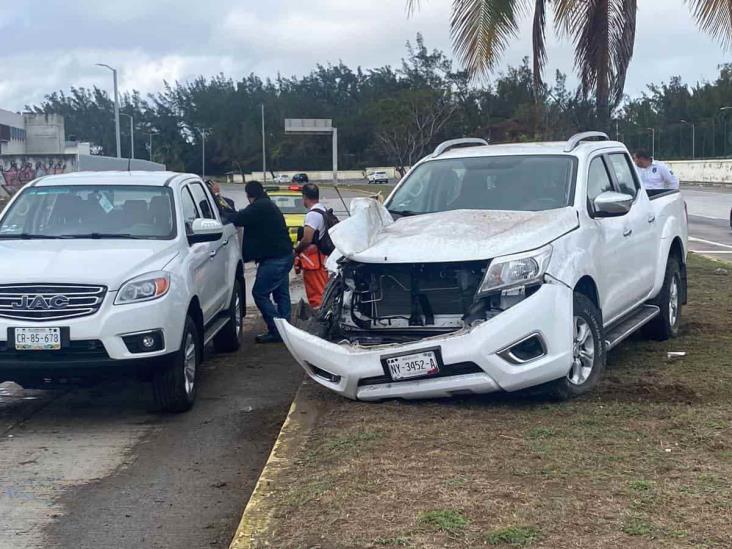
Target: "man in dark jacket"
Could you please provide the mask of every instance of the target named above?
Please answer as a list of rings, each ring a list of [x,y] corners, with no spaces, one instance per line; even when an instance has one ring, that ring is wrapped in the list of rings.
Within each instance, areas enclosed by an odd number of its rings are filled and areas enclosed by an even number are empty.
[[[282,341],[274,322],[274,318],[290,319],[291,309],[289,286],[289,273],[293,266],[294,258],[292,244],[283,214],[267,195],[261,183],[253,181],[246,184],[245,191],[250,204],[246,209],[224,215],[225,219],[244,229],[243,236],[243,254],[245,262],[253,261],[257,263],[256,279],[252,291],[253,298],[264,319],[268,329],[267,333],[256,337],[257,343],[270,343]]]

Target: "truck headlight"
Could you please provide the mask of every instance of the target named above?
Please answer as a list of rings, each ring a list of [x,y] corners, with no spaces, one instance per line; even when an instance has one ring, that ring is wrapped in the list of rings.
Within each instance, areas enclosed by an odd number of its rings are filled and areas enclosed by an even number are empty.
[[[169,273],[163,272],[152,272],[134,278],[124,283],[118,292],[114,302],[117,305],[135,303],[157,299],[165,295],[168,291],[170,287],[170,277]]]
[[[505,290],[518,288],[541,282],[551,259],[552,251],[552,246],[548,245],[542,248],[528,252],[495,258],[491,262],[479,289],[479,296]]]

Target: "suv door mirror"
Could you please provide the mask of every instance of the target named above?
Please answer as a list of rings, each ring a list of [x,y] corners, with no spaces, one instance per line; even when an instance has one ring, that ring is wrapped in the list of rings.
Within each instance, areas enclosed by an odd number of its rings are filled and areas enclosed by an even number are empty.
[[[626,214],[630,211],[634,198],[630,195],[625,194],[612,191],[606,191],[597,196],[593,202],[595,217],[608,217],[621,216]]]
[[[222,238],[223,234],[223,226],[218,220],[198,218],[193,221],[190,232],[188,235],[189,244],[208,242],[213,242]]]

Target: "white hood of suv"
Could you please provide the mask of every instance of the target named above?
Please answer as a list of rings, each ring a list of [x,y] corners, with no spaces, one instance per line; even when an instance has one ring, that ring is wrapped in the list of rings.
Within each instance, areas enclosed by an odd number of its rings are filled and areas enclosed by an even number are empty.
[[[536,249],[555,240],[578,226],[577,213],[571,207],[540,212],[489,211],[475,210],[459,210],[405,217],[395,222],[384,206],[371,199],[353,199],[352,204],[352,216],[335,226],[330,232],[334,245],[343,256],[363,263],[417,263],[483,260]]]
[[[0,284],[39,283],[97,284],[107,286],[110,291],[117,291],[121,284],[133,277],[148,272],[160,270],[176,256],[178,251],[175,241],[135,240],[0,240]]]

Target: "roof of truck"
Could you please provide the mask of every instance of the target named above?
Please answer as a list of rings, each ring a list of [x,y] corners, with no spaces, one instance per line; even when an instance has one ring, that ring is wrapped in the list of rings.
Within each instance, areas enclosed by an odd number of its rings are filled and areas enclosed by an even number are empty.
[[[566,152],[567,141],[558,141],[554,142],[543,142],[487,145],[451,148],[433,159],[459,158],[491,156],[518,155],[553,154],[575,156],[587,154],[595,150],[625,148],[622,143],[615,141],[584,141],[579,144],[570,152]]]
[[[176,179],[184,180],[192,178],[201,179],[193,174],[186,174],[164,171],[107,171],[105,172],[76,172],[65,174],[51,175],[42,177],[32,182],[31,186],[81,185],[130,185],[153,186],[164,186],[171,183]]]

